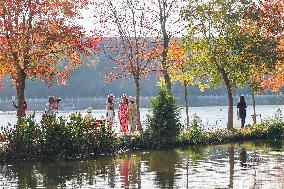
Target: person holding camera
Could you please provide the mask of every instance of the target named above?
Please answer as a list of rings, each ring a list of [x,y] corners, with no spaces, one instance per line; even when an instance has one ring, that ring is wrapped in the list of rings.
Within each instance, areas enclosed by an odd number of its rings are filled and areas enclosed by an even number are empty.
[[[58,112],[59,103],[61,100],[60,98],[56,98],[53,96],[49,96],[48,99],[48,103],[46,105],[45,111],[45,115],[48,116],[56,114],[57,110]]]

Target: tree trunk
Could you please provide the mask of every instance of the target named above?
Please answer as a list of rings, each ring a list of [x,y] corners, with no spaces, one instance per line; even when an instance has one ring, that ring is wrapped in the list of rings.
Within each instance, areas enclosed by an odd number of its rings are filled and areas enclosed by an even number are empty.
[[[188,96],[187,85],[188,84],[184,83],[184,93],[185,101],[186,115],[186,120],[187,128],[189,125],[189,117],[188,102]]]
[[[168,44],[165,44],[165,41],[163,47],[164,48],[162,54],[162,69],[163,69],[162,71],[166,86],[166,87],[170,92],[171,90],[171,82],[170,75],[168,73],[167,57],[168,51]]]
[[[252,93],[253,107],[253,121],[255,125],[256,123],[256,108],[255,95],[253,91]]]
[[[167,57],[168,53],[169,44],[170,40],[170,36],[168,34],[166,30],[166,22],[165,18],[161,12],[160,17],[161,28],[163,37],[163,44],[162,61],[162,71],[164,78],[166,86],[169,91],[171,91],[171,82],[170,75],[168,73]],[[162,11],[161,9],[160,11]]]
[[[138,131],[142,131],[142,127],[140,117],[140,86],[139,79],[135,79],[136,93],[136,106],[137,122],[137,129]]]
[[[227,90],[228,104],[228,116],[227,125],[227,129],[232,129],[233,127],[233,96],[232,87],[230,81],[228,77],[228,75],[224,69],[222,67],[218,66],[217,66],[219,70],[220,71],[225,84]]]
[[[18,103],[17,116],[18,114],[18,126],[19,126],[21,118],[25,117],[24,116],[24,109],[25,93],[25,85],[26,75],[25,73],[21,68],[17,74],[16,84],[16,88]]]
[[[228,101],[228,107],[229,105],[228,110],[228,116],[227,129],[232,129],[233,127],[233,94],[231,89],[227,89]]]

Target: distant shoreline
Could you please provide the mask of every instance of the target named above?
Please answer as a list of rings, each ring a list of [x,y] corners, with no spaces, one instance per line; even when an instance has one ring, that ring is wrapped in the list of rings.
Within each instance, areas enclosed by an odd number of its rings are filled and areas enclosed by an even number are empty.
[[[77,112],[80,113],[80,112],[84,113],[87,107],[83,109],[67,110],[62,110],[58,111],[59,114],[66,113],[73,113]],[[213,107],[228,108],[228,106],[226,105],[207,105],[209,106],[203,105],[205,106],[188,106],[191,107],[198,108],[198,107],[202,108],[209,107]],[[15,110],[11,110],[3,111],[0,110],[0,115],[3,114],[3,115],[12,114],[16,114],[16,112]],[[284,109],[284,106],[284,104],[256,104],[256,108],[258,106],[283,106]],[[29,114],[32,114],[33,112],[38,113],[43,113],[43,110],[29,110]],[[93,111],[103,111],[106,109],[100,108],[93,108]],[[141,109],[149,109],[149,107],[141,107]],[[181,109],[185,108],[185,106],[180,106]],[[247,104],[248,106],[252,106],[252,104]],[[236,106],[236,104],[233,105]],[[283,112],[284,110],[283,108]]]
[[[59,105],[61,110],[69,112],[71,106],[75,110],[83,110],[88,107],[92,107],[94,109],[105,109],[105,103],[106,99],[102,97],[92,97],[88,98],[63,98]],[[227,106],[227,96],[206,95],[201,96],[189,96],[188,101],[189,103],[189,107],[196,107]],[[279,94],[267,95],[255,95],[256,105],[284,105],[284,95],[280,93]],[[47,99],[43,98],[30,99],[26,99],[30,111],[43,111],[47,102]],[[15,111],[14,107],[12,106],[11,99],[0,99],[0,111]],[[150,102],[152,97],[140,97],[140,108],[150,108]],[[251,95],[245,95],[245,100],[246,98],[247,105],[252,106],[252,99]],[[178,96],[177,99],[180,106],[184,106],[184,100],[182,96]],[[238,101],[239,96],[234,96],[234,106]],[[118,102],[120,98],[116,98],[114,102]]]

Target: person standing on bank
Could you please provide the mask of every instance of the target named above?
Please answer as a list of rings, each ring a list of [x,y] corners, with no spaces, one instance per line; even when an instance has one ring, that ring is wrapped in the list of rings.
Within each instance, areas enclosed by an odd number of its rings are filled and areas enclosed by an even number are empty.
[[[243,128],[245,124],[246,114],[246,109],[247,107],[244,96],[242,95],[241,95],[238,103],[237,104],[237,114],[239,119],[240,117],[241,121],[241,128]]]
[[[92,113],[92,107],[88,107],[86,110],[87,114],[85,115],[84,119],[91,120],[93,120],[94,119]]]
[[[114,95],[110,94],[109,94],[107,98],[106,105],[106,120],[110,127],[113,125],[114,121],[115,114],[114,109]]]
[[[26,101],[24,101],[24,108],[23,106],[24,112],[24,117],[26,118],[28,114],[28,109]],[[12,103],[14,107],[17,111],[17,117],[18,115],[18,107],[13,100]]]
[[[44,112],[44,116],[48,116],[55,115],[58,110],[58,104],[60,100],[61,99],[57,99],[53,96],[49,96],[48,99],[48,103],[46,105]]]
[[[128,110],[129,125],[130,129],[131,132],[135,132],[136,130],[137,122],[136,107],[134,103],[134,99],[133,97],[129,97]]]
[[[120,124],[120,128],[121,132],[126,133],[128,132],[128,100],[125,94],[121,97],[121,101],[119,103],[119,109],[118,113]]]

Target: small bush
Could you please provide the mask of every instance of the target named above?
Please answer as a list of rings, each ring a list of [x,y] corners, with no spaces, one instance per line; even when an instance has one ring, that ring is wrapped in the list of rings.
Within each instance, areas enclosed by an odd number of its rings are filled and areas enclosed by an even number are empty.
[[[190,124],[190,128],[188,134],[191,141],[192,139],[193,143],[195,143],[200,142],[198,141],[202,140],[203,136],[201,135],[203,135],[202,126],[201,127],[202,123],[201,120],[198,116],[194,115],[193,119]]]
[[[284,128],[284,124],[283,122],[278,120],[276,120],[272,121],[269,125],[269,126],[267,130],[267,138],[270,139],[279,139],[283,137]]]
[[[178,139],[180,144],[194,144],[198,143],[203,140],[204,140],[204,136],[205,132],[202,129],[203,126],[202,123],[201,119],[198,116],[194,115],[193,119],[190,123],[188,129],[189,130],[184,130],[182,134],[180,135]]]
[[[162,89],[159,93],[158,96],[151,100],[151,107],[152,115],[148,117],[147,121],[146,121],[148,133],[149,133],[151,140],[153,146],[167,146],[174,145],[180,132],[181,127],[179,111],[176,100],[172,94],[166,90]]]
[[[188,131],[183,132],[178,139],[180,145],[197,144],[202,144],[232,142],[242,140],[246,140],[251,139],[249,140],[268,139],[279,139],[283,138],[284,134],[283,135],[284,129],[284,124],[282,120],[277,119],[271,120],[261,124],[257,124],[252,126],[240,129],[235,129],[231,130],[223,129],[212,131],[203,131],[200,127],[201,123],[198,119],[194,118],[192,122],[191,127]]]
[[[40,129],[38,124],[36,123],[35,118],[35,114],[32,115],[31,115],[26,119],[22,119],[21,122],[20,127],[16,129],[12,130],[6,130],[7,141],[8,140],[9,141],[8,145],[8,149],[9,153],[13,153],[16,152],[18,157],[18,158],[33,157],[38,153],[39,149],[39,139],[38,137],[40,133]]]
[[[19,128],[10,132],[6,132],[8,143],[7,152],[8,156],[19,159],[26,159],[45,158],[52,159],[68,157],[83,157],[91,154],[96,155],[103,153],[109,153],[115,151],[115,140],[113,137],[113,132],[104,125],[97,129],[91,129],[92,122],[84,119],[80,114],[73,114],[67,119],[61,117],[57,119],[54,117],[47,117],[42,120],[40,124],[36,123],[33,115],[22,122]]]

